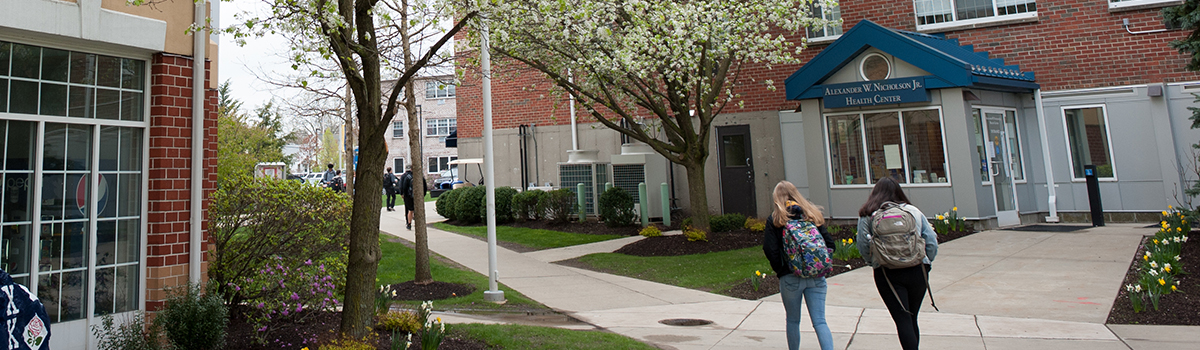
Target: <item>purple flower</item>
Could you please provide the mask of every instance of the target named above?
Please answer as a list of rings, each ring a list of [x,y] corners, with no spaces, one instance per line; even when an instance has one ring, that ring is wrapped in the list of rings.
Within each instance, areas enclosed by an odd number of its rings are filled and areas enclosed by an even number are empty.
[[[285,309],[280,313],[284,316],[287,316],[289,314],[289,310]]]
[[[302,305],[298,305],[295,310],[295,313],[299,313],[303,310],[303,306]]]
[[[257,306],[258,309],[262,309],[265,306],[264,303],[260,302]]]
[[[241,291],[241,290],[240,286],[236,286],[235,284],[234,289],[235,287],[235,291]]]
[[[300,298],[298,294],[294,292],[291,296],[291,299],[294,300],[299,300],[299,298]]]
[[[258,332],[265,332],[267,330],[267,326],[264,326],[260,328],[259,327]]]
[[[311,259],[307,259],[309,260],[306,260],[305,265],[307,266],[312,265],[312,263]]]

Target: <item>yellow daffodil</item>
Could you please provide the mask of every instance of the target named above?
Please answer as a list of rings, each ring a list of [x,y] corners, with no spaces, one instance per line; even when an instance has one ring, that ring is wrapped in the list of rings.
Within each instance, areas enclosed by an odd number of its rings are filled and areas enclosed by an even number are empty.
[[[957,208],[956,206],[952,208],[952,211],[957,212]]]
[[[1159,240],[1158,239],[1154,239],[1153,242],[1155,244],[1159,244]]]
[[[944,216],[940,215],[938,215],[937,218],[937,220],[944,220]]]
[[[1161,228],[1167,229],[1169,227],[1167,223],[1164,220],[1161,225],[1163,227]]]
[[[1160,278],[1159,277],[1158,281],[1160,284],[1161,285],[1165,285],[1166,283],[1164,279]]]
[[[760,276],[763,274],[758,270],[756,270],[755,274],[757,275],[755,276]]]
[[[849,238],[851,239],[848,239],[848,244],[853,244],[854,240],[853,242],[853,238]]]
[[[1168,205],[1168,209],[1173,209],[1173,207],[1174,206]]]
[[[1147,260],[1148,262],[1149,256],[1150,255],[1144,255],[1143,258],[1143,260]]]
[[[1171,289],[1173,292],[1176,291],[1177,291],[1177,287],[1173,285],[1172,284]]]
[[[437,321],[438,323],[442,323],[442,319],[441,321],[440,317],[437,317]]]
[[[1177,232],[1181,232],[1182,228],[1180,227],[1176,227]]]
[[[1168,216],[1169,215],[1166,211],[1162,211],[1162,215],[1164,216]]]

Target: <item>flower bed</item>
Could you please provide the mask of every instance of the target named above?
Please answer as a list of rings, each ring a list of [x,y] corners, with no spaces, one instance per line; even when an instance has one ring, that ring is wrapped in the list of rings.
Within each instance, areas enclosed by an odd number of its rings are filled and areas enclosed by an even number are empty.
[[[1195,290],[1200,284],[1192,273],[1200,269],[1200,243],[1188,239],[1191,229],[1187,212],[1171,208],[1171,212],[1164,212],[1159,231],[1153,236],[1145,237],[1129,268],[1126,277],[1110,312],[1107,323],[1170,325],[1200,325],[1200,297],[1184,292],[1188,290]]]

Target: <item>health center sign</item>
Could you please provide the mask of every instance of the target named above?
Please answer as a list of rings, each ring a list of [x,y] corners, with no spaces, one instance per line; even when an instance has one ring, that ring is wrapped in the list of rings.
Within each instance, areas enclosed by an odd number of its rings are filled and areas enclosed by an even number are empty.
[[[851,83],[822,85],[825,108],[835,108],[869,106],[883,104],[893,104],[915,102],[928,102],[930,99],[924,84],[925,76]]]

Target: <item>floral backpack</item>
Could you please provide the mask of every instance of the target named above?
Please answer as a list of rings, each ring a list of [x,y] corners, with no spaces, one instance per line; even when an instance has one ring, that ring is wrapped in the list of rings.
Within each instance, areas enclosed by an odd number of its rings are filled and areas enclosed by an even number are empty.
[[[789,220],[785,227],[783,240],[784,250],[793,273],[802,278],[813,278],[826,276],[832,269],[831,255],[815,225],[811,222],[804,220]]]

